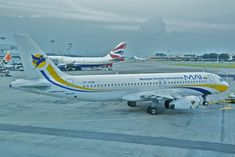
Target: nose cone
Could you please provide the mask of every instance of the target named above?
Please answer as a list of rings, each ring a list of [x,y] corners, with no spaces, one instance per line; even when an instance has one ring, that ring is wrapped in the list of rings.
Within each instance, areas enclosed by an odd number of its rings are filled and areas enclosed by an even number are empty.
[[[227,91],[230,87],[230,86],[228,82],[225,82],[225,86],[227,87]]]
[[[223,83],[223,89],[222,87],[221,92],[223,92],[227,91],[230,87],[230,86],[225,80]]]

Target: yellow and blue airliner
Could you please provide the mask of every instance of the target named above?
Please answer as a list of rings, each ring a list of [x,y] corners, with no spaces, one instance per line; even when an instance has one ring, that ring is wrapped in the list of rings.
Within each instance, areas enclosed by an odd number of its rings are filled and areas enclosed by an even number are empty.
[[[229,84],[218,75],[211,73],[201,72],[179,73],[160,73],[138,74],[123,74],[101,75],[90,75],[74,76],[68,75],[59,70],[47,56],[31,38],[27,35],[16,35],[15,38],[24,68],[26,79],[20,79],[15,81],[10,84],[10,87],[23,90],[30,92],[60,97],[89,101],[127,101],[128,106],[135,107],[137,102],[144,101],[152,102],[150,106],[147,109],[147,113],[154,114],[166,109],[193,109],[202,104],[207,105],[206,96],[214,94],[218,94],[229,89]]]

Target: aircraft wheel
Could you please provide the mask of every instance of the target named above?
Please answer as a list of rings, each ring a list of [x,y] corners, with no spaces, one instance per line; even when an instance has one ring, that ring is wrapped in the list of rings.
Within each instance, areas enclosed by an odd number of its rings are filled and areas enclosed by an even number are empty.
[[[150,114],[154,115],[157,114],[157,109],[155,107],[151,107]]]
[[[134,101],[128,101],[127,103],[129,107],[136,107],[136,102]]]
[[[150,113],[152,107],[150,106],[148,106],[147,109],[147,113]]]
[[[208,101],[203,101],[203,105],[206,106],[208,106],[209,102],[208,104]]]
[[[147,109],[147,111],[149,114],[156,115],[157,113],[157,108],[149,106]]]

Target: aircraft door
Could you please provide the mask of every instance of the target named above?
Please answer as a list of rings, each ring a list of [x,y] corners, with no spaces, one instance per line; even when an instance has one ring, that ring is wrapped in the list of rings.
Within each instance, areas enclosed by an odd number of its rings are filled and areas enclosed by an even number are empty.
[[[211,83],[215,83],[215,80],[213,75],[209,74],[208,76],[209,80]]]
[[[66,95],[74,95],[75,93],[75,91],[68,89],[66,89],[65,92]],[[70,79],[65,80],[70,83],[73,83],[73,81],[74,80]],[[69,86],[66,87],[71,88]]]
[[[159,82],[159,87],[163,87],[166,86],[167,82],[166,83],[166,79],[160,79]]]

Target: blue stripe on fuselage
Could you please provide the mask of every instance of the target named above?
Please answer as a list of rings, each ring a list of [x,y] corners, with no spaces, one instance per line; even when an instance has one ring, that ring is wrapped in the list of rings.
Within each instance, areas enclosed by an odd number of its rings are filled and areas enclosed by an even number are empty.
[[[61,85],[57,83],[52,81],[46,74],[43,70],[40,70],[40,71],[46,80],[47,80],[53,84],[59,87],[70,90],[74,91],[83,92],[93,92],[91,91],[85,91],[74,89],[67,87]]]
[[[201,88],[197,87],[199,88],[195,87],[183,87],[186,88],[190,89],[200,92],[205,95],[210,95],[211,93],[211,92],[205,89]]]

